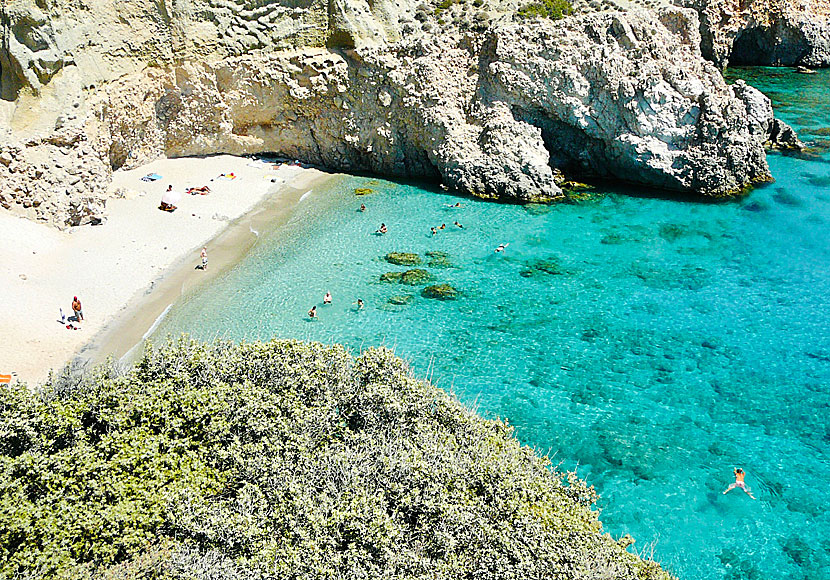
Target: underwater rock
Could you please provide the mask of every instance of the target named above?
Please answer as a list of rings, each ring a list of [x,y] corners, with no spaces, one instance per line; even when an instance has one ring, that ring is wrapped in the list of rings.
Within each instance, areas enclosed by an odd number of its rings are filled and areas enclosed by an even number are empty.
[[[448,284],[438,284],[423,288],[422,295],[427,298],[445,300],[453,300],[457,298],[458,292],[455,288]]]
[[[392,305],[401,306],[411,303],[414,297],[411,295],[397,295],[389,298],[387,302]]]
[[[526,267],[519,272],[522,277],[536,277],[542,275],[569,275],[573,273],[563,268],[558,257],[553,256],[547,258],[535,260],[526,264]]]
[[[446,252],[438,251],[429,251],[424,254],[429,258],[427,266],[437,268],[449,268],[454,267],[449,260],[449,256]]]
[[[390,252],[385,256],[385,260],[390,263],[398,265],[417,265],[421,264],[421,260],[417,253],[401,252]]]
[[[390,283],[400,283],[402,276],[403,272],[386,272],[380,276],[380,281]]]
[[[432,278],[431,274],[427,271],[422,269],[412,269],[402,272],[388,272],[381,275],[380,280],[381,282],[398,283],[409,285],[420,285],[428,283]]]
[[[356,188],[355,187],[354,192],[356,196],[363,196],[368,195],[374,193],[374,190],[370,188]]]

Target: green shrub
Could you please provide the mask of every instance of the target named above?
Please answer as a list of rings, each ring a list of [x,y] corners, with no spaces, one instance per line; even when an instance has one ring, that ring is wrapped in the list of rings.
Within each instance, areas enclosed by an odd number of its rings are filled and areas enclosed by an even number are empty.
[[[528,4],[519,9],[518,15],[523,18],[532,18],[536,17],[547,18],[553,20],[557,20],[573,13],[573,8],[568,0],[543,0]]]
[[[385,349],[369,350],[355,360],[342,348],[288,341],[235,345],[225,342],[203,344],[184,338],[152,350],[124,377],[105,367],[75,384],[61,377],[34,394],[19,386],[0,390],[0,578],[33,577],[91,578],[586,578],[602,572],[617,578],[669,578],[655,563],[642,561],[601,532],[596,512],[589,509],[597,495],[573,474],[556,472],[548,461],[518,443],[508,425],[476,416],[442,391],[412,376],[405,363]]]

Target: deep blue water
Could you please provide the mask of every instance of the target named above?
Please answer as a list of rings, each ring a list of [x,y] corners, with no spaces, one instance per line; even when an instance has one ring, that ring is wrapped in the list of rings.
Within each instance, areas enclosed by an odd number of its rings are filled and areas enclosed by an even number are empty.
[[[603,192],[581,204],[521,207],[464,199],[462,209],[446,208],[459,199],[426,188],[355,177],[304,199],[289,226],[263,235],[249,257],[215,284],[173,308],[158,332],[162,334],[186,331],[200,338],[266,339],[275,336],[344,343],[356,350],[381,343],[392,347],[417,370],[487,416],[508,417],[521,440],[573,468],[599,489],[604,527],[616,537],[628,532],[638,539],[633,549],[653,556],[675,574],[686,579],[755,578],[830,579],[830,380],[830,154],[830,71],[810,76],[772,69],[732,70],[772,96],[779,115],[819,148],[805,156],[769,155],[775,181],[740,201],[712,204],[661,199],[636,190]],[[382,272],[405,270],[382,260],[389,251],[446,252],[451,267],[425,266],[437,282],[447,282],[462,292],[458,300],[445,302],[420,297],[420,288],[377,281]],[[737,489],[724,496],[734,466],[743,466],[757,502]],[[352,194],[355,187],[373,187],[376,193],[359,199]],[[390,297],[412,295],[407,305],[389,304]],[[320,318],[310,322],[305,312],[317,303]],[[386,236],[371,235],[382,221],[390,228]],[[321,305],[327,289],[335,296],[333,305]],[[367,305],[361,312],[352,304],[359,296]],[[434,237],[428,227],[448,224]],[[509,244],[502,255],[492,251],[500,243]]]

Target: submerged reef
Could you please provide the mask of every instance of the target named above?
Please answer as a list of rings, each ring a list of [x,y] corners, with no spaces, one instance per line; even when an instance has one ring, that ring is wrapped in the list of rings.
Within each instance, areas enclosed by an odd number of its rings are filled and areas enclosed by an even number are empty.
[[[406,364],[387,349],[370,349],[355,359],[342,347],[286,341],[235,345],[227,342],[205,344],[182,338],[159,349],[150,348],[126,375],[104,366],[82,377],[64,374],[35,392],[18,383],[0,391],[0,576],[54,578],[347,578],[531,578],[667,580],[671,577],[656,564],[626,552],[629,537],[618,543],[605,533],[593,508],[597,493],[573,473],[559,472],[548,460],[518,442],[505,422],[483,419],[438,388],[413,377]]]

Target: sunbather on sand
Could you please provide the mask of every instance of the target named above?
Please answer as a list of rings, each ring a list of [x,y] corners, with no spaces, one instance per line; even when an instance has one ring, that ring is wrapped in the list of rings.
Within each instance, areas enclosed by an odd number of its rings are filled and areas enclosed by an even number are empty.
[[[193,195],[204,195],[208,194],[211,190],[208,186],[202,186],[200,187],[191,187],[186,190],[187,193]]]

